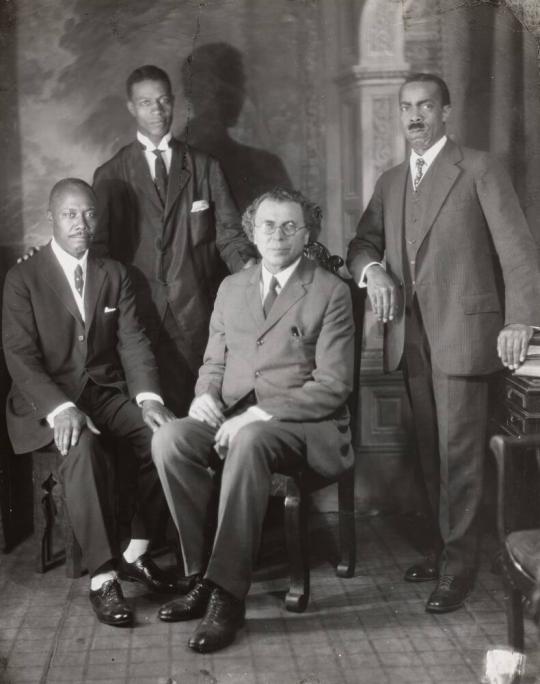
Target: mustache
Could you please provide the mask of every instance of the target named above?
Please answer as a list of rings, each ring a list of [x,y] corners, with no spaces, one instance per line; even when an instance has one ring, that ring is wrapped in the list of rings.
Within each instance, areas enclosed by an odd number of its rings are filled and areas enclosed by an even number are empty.
[[[425,124],[420,122],[415,122],[410,124],[409,123],[408,129],[409,131],[420,130],[424,130],[425,126]]]

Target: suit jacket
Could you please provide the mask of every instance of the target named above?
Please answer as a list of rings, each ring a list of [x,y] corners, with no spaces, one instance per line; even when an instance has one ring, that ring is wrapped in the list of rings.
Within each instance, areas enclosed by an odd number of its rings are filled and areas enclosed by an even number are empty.
[[[435,190],[430,197],[421,221],[420,238],[416,243],[415,271],[412,275],[434,364],[447,374],[464,375],[488,374],[502,368],[497,354],[496,339],[503,326],[512,323],[537,324],[540,320],[540,276],[538,247],[528,227],[509,177],[496,159],[483,152],[461,147],[448,140],[428,173],[433,173],[432,186]],[[348,265],[357,282],[365,265],[372,261],[380,261],[385,254],[387,271],[402,290],[404,285],[404,203],[409,164],[408,160],[384,173],[377,182],[374,194],[358,225],[356,236],[349,246]],[[402,300],[396,319],[385,326],[385,368],[390,371],[398,368],[404,349],[405,325]]]
[[[95,171],[94,189],[98,198],[100,217],[93,250],[97,254],[107,254],[132,267],[130,271],[136,290],[139,313],[151,337],[156,333],[168,304],[185,336],[182,352],[195,374],[200,366],[208,334],[208,325],[217,288],[225,273],[225,263],[231,272],[239,270],[256,252],[242,230],[237,212],[218,162],[172,138],[172,156],[166,205],[162,206],[151,176],[141,144],[136,141],[124,147],[110,160]],[[209,209],[192,213],[193,201],[206,200]]]
[[[150,345],[136,317],[134,293],[125,268],[114,260],[88,257],[84,300],[86,321],[83,322],[65,275],[49,244],[32,258],[11,268],[6,277],[3,298],[3,342],[6,361],[13,383],[7,399],[7,422],[9,434],[16,454],[37,449],[49,443],[54,437],[45,417],[63,402],[70,401],[76,403],[88,380],[105,387],[114,387],[133,396],[143,391],[159,393],[157,369]]]
[[[352,389],[353,375],[354,335],[350,290],[340,279],[303,257],[273,305],[266,320],[263,313],[260,290],[261,264],[226,278],[219,289],[210,325],[210,337],[196,387],[196,395],[208,392],[222,399],[226,406],[231,406],[254,390],[258,406],[278,420],[305,423],[308,464],[322,475],[333,477],[353,463],[348,413],[345,403]]]

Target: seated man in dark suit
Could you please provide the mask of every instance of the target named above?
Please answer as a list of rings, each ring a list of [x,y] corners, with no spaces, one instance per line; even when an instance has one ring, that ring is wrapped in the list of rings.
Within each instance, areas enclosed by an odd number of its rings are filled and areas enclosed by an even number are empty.
[[[8,431],[16,454],[33,451],[55,444],[63,459],[59,471],[64,484],[66,504],[73,531],[83,551],[91,579],[90,600],[99,620],[114,625],[130,623],[133,617],[116,577],[120,574],[142,582],[154,591],[174,591],[177,587],[151,560],[146,552],[155,527],[166,505],[150,452],[152,431],[175,417],[161,402],[156,364],[148,341],[136,317],[133,291],[124,266],[113,260],[90,257],[88,250],[96,225],[96,203],[92,189],[81,179],[64,179],[56,184],[50,194],[48,217],[53,229],[53,240],[30,260],[14,266],[6,276],[3,304],[3,339],[6,361],[13,383],[7,402]],[[138,472],[138,506],[131,525],[132,540],[120,558],[112,533],[112,512],[108,495],[111,481],[110,458],[100,438],[101,432],[123,440],[133,455],[133,466]]]
[[[244,620],[244,599],[250,587],[253,561],[260,541],[261,528],[268,501],[272,471],[288,471],[307,464],[315,471],[330,478],[337,475],[352,464],[348,411],[344,404],[352,388],[354,331],[349,289],[340,279],[303,256],[303,247],[320,230],[320,210],[296,192],[279,189],[263,194],[246,210],[243,227],[262,255],[262,263],[225,279],[220,287],[211,320],[209,340],[188,417],[165,424],[153,436],[152,452],[172,515],[178,529],[187,573],[197,578],[193,589],[181,599],[164,604],[158,614],[163,621],[176,621],[203,617],[188,646],[199,652],[212,652],[231,643]],[[207,520],[215,488],[211,470],[219,467],[223,460],[216,529],[210,554],[205,544]]]

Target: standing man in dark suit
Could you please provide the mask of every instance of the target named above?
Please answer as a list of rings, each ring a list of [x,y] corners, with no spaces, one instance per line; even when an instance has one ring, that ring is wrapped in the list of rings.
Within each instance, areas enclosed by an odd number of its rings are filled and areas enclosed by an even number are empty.
[[[302,255],[304,244],[320,230],[320,210],[295,191],[277,190],[262,194],[245,212],[244,227],[262,255],[262,264],[226,278],[220,287],[210,325],[210,336],[189,416],[163,426],[153,437],[153,455],[173,518],[178,528],[187,573],[197,578],[195,586],[183,599],[163,605],[158,616],[167,622],[203,617],[188,646],[198,652],[212,652],[231,643],[244,620],[245,603],[268,500],[272,472],[291,470],[307,463],[322,476],[334,477],[352,464],[348,409],[344,406],[352,387],[354,331],[350,293],[345,283]],[[210,468],[216,469],[223,460],[216,529],[209,555],[206,529],[216,486]]]
[[[507,174],[495,159],[483,152],[458,146],[446,137],[445,124],[451,112],[449,90],[443,80],[429,73],[409,76],[400,90],[399,101],[403,131],[412,148],[410,158],[381,176],[349,248],[348,265],[359,286],[366,286],[376,317],[386,324],[384,350],[385,370],[403,368],[413,413],[419,455],[431,510],[440,539],[434,552],[424,563],[408,568],[404,578],[409,581],[439,580],[426,605],[427,612],[447,612],[461,606],[472,586],[472,576],[478,544],[477,515],[482,493],[484,456],[487,444],[488,390],[493,374],[504,366],[514,369],[523,361],[532,331],[530,324],[540,323],[540,277],[537,248]]]
[[[127,106],[137,125],[137,139],[123,148],[110,160],[96,170],[93,183],[100,207],[100,218],[94,249],[130,265],[130,272],[135,286],[138,310],[157,359],[164,396],[177,415],[185,415],[193,396],[193,388],[208,336],[208,326],[214,298],[226,267],[234,273],[252,262],[255,252],[242,231],[239,218],[220,167],[215,160],[172,137],[171,130],[174,100],[168,75],[156,66],[146,65],[135,70],[127,80]]]
[[[117,574],[142,582],[153,591],[173,591],[177,588],[146,554],[149,542],[164,510],[165,501],[151,457],[150,446],[152,431],[175,417],[162,403],[155,360],[136,315],[133,291],[124,266],[112,260],[92,257],[87,251],[96,226],[96,201],[91,188],[81,179],[64,179],[56,184],[50,194],[48,217],[53,229],[53,240],[32,258],[13,267],[6,276],[3,300],[3,343],[7,365],[13,381],[7,402],[7,425],[15,453],[37,451],[55,444],[62,457],[59,472],[63,480],[67,510],[74,533],[83,551],[91,580],[90,600],[99,620],[114,626],[132,622],[133,614],[123,597]],[[120,558],[112,527],[113,512],[108,494],[112,475],[109,455],[99,435],[103,433],[124,441],[133,456],[132,467],[137,470],[138,506],[131,525],[132,539]]]

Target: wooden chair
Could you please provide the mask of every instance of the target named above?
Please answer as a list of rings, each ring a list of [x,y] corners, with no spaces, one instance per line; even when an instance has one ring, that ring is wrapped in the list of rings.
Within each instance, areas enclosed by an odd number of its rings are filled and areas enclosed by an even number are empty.
[[[310,589],[308,511],[311,492],[335,483],[306,468],[293,475],[275,473],[272,478],[271,496],[283,498],[285,537],[290,569],[290,586],[285,598],[286,609],[292,612],[303,612],[308,605]],[[354,466],[337,479],[338,493],[338,507],[340,559],[336,571],[337,576],[346,578],[354,575],[356,559],[355,503],[354,484]],[[364,307],[364,293],[360,291],[352,280],[347,280],[353,300],[353,316],[356,328],[356,349],[354,369],[354,388],[348,403],[351,415],[351,430],[354,443],[356,430],[356,417],[358,405],[358,381]],[[314,260],[323,267],[336,274],[343,263],[341,257],[331,255],[320,242],[308,243],[304,251],[305,256]]]
[[[37,451],[32,453],[32,476],[33,484],[34,532],[38,545],[36,556],[36,572],[43,573],[64,561],[66,565],[65,570],[67,578],[79,578],[83,573],[81,549],[73,533],[64,500],[62,483],[58,473],[60,458],[56,447]]]
[[[490,447],[495,457],[498,474],[498,531],[501,544],[501,563],[504,586],[509,645],[514,649],[524,651],[524,601],[530,605],[534,619],[538,623],[540,615],[540,597],[538,593],[538,579],[540,575],[540,434],[517,437],[495,435],[490,442]]]

